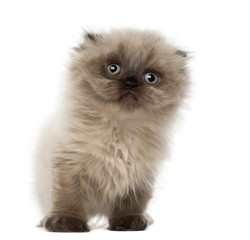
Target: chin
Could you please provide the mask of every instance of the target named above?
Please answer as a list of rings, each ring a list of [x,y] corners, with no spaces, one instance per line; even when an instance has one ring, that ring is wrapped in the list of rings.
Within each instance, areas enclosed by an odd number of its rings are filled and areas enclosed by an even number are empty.
[[[119,98],[118,103],[121,107],[122,110],[127,111],[136,111],[134,110],[139,109],[139,104],[138,97],[135,95],[131,93],[126,93],[124,94]]]

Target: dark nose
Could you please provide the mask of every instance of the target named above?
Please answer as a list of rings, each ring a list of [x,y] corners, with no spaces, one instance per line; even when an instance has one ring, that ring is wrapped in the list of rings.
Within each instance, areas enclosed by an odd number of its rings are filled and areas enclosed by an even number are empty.
[[[133,77],[126,79],[125,86],[128,88],[126,89],[130,89],[129,90],[138,86],[136,79]]]

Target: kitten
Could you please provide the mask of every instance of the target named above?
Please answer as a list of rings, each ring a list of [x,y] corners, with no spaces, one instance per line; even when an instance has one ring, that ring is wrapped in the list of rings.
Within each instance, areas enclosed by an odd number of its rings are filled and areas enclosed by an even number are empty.
[[[80,232],[89,231],[88,219],[96,215],[103,215],[109,217],[109,230],[129,230],[134,231],[146,229],[148,223],[144,213],[152,194],[152,189],[158,168],[166,153],[167,143],[166,132],[170,127],[176,113],[185,96],[189,81],[186,69],[187,55],[184,51],[179,50],[167,43],[163,37],[153,32],[130,30],[117,30],[109,33],[96,34],[86,33],[82,44],[74,50],[68,73],[67,90],[63,107],[49,128],[45,130],[43,142],[40,148],[38,180],[41,198],[46,215],[42,222],[43,226],[49,231],[62,232]]]

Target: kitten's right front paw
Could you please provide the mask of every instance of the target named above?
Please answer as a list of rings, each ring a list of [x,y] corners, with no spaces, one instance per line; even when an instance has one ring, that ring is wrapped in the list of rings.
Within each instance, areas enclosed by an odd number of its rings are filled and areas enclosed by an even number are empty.
[[[53,215],[46,218],[43,225],[48,231],[53,232],[88,232],[89,230],[89,228],[86,222],[83,220],[79,218],[63,216],[59,216]]]

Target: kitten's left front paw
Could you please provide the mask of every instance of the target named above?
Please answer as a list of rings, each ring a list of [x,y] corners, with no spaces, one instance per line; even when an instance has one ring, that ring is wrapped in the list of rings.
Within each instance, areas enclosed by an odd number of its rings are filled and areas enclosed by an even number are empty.
[[[120,218],[113,218],[109,219],[109,230],[116,231],[141,231],[146,229],[147,225],[147,221],[143,216],[139,215],[131,215],[129,216],[128,216]]]

